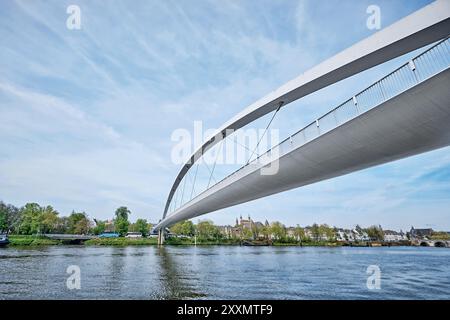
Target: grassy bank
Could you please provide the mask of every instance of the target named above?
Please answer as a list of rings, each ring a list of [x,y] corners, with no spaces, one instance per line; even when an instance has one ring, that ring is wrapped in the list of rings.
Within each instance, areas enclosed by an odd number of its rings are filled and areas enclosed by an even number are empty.
[[[10,246],[41,246],[60,245],[64,245],[73,244],[68,241],[56,240],[46,238],[41,236],[29,235],[9,235]],[[138,239],[126,238],[98,238],[89,240],[83,242],[84,245],[115,246],[142,245],[157,245],[157,238],[142,238]]]
[[[342,244],[335,242],[301,242],[303,243],[295,242],[284,242],[276,241],[271,245],[276,246],[294,246],[313,247],[331,247],[342,246]]]
[[[201,245],[239,245],[241,241],[234,239],[223,239],[219,240],[209,239],[205,239],[197,238],[197,241],[193,238],[167,238],[164,243],[168,245],[196,245],[194,244]]]
[[[140,246],[157,245],[157,238],[124,238],[97,238],[85,241],[79,244],[89,246]],[[66,241],[49,239],[41,236],[31,235],[9,235],[10,246],[40,246],[61,245],[74,244]],[[184,245],[188,246],[193,245],[213,245],[236,246],[245,244],[238,239],[223,239],[217,240],[213,239],[189,238],[167,238],[164,243],[166,245]],[[302,242],[302,243],[292,241],[283,240],[279,241],[273,241],[270,245],[279,247],[284,246],[323,247],[338,247],[343,246],[366,247],[373,245],[365,242],[355,243],[326,242],[322,241],[317,242],[313,241]],[[376,246],[398,246],[411,245],[404,243],[394,243],[390,244],[384,243],[380,243]],[[246,241],[245,245],[257,244],[261,245],[265,241],[258,241],[254,242],[250,241]]]
[[[157,245],[157,238],[95,238],[97,239],[93,239],[85,241],[84,244],[90,246],[94,245],[99,246],[128,246],[133,245],[137,246],[148,245]]]
[[[56,245],[60,245],[63,243],[62,242],[58,240],[54,240],[43,237],[31,235],[11,235],[8,237],[10,242],[9,246],[43,246]]]

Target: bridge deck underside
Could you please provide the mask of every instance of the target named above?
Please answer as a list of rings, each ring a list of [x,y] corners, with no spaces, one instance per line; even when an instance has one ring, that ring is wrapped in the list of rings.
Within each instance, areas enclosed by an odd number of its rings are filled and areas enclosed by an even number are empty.
[[[279,172],[274,175],[261,175],[260,169],[261,165],[252,165],[225,179],[184,205],[161,222],[158,227],[166,227],[183,220],[256,199],[377,165],[450,145],[450,68],[425,81],[334,129],[301,146],[296,147],[279,157]]]

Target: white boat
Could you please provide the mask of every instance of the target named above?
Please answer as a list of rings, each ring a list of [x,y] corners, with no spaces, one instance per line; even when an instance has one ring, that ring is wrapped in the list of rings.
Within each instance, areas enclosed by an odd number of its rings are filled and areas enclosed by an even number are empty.
[[[142,233],[138,232],[128,232],[125,237],[126,238],[142,238]]]

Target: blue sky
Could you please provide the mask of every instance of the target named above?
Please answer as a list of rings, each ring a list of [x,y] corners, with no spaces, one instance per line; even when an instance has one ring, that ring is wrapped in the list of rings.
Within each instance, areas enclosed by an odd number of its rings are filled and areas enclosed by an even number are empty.
[[[92,217],[103,219],[112,217],[115,208],[124,204],[132,210],[132,218],[143,217],[155,222],[160,218],[168,191],[181,166],[171,163],[172,132],[179,128],[193,129],[193,122],[200,119],[207,128],[216,128],[256,100],[320,62],[374,32],[366,27],[367,7],[374,3],[381,8],[382,28],[422,7],[431,1],[293,1],[243,1],[170,0],[166,1],[100,1],[6,1],[0,1],[0,199],[18,206],[30,201],[52,205],[63,215],[75,210],[84,210]],[[387,228],[432,227],[438,229],[450,229],[450,149],[446,148],[262,199],[207,215],[218,224],[230,224],[241,214],[259,220],[279,220],[291,225],[317,222],[346,227],[379,224]],[[284,138],[406,61],[408,57],[402,57],[291,104],[280,112],[273,124]],[[66,29],[67,5],[77,4],[81,10],[81,30]],[[254,126],[265,126],[266,117]]]

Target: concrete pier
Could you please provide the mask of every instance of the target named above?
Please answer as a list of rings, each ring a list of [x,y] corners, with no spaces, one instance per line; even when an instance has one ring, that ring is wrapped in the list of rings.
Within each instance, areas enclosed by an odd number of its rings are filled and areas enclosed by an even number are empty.
[[[164,230],[160,229],[158,232],[158,245],[163,245],[164,243],[165,238],[165,234]]]

